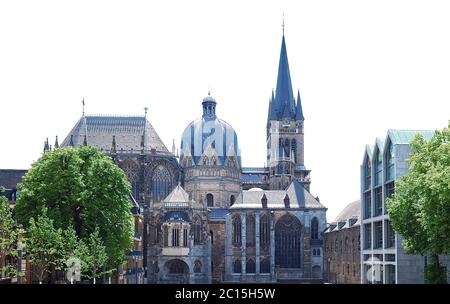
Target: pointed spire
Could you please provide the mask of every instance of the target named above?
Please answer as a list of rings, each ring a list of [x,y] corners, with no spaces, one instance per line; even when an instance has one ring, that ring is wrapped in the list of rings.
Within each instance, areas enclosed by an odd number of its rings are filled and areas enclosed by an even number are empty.
[[[56,137],[54,147],[55,149],[59,148],[58,138],[57,134]]]
[[[302,109],[302,105],[299,91],[298,89],[297,104],[296,113],[296,117],[295,117],[297,121],[300,120],[304,120],[303,112]]]
[[[71,134],[70,139],[69,146],[74,147],[73,134]]]
[[[278,120],[286,117],[289,118],[295,118],[295,101],[293,93],[289,66],[284,33],[284,25],[283,27],[283,34],[280,55],[278,72],[276,89],[274,98],[272,102],[272,108],[273,114]]]
[[[270,100],[269,101],[268,119],[268,121],[272,120],[276,120],[277,118],[274,109],[275,106],[274,105],[275,96],[274,95],[274,91],[272,88],[272,95]]]
[[[50,147],[49,145],[48,138],[46,138],[46,141],[44,143],[44,147],[43,152],[45,152],[50,151]]]

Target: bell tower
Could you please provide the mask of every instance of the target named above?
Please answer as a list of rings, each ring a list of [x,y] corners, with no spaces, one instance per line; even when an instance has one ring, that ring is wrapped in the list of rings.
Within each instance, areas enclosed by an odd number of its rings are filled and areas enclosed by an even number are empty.
[[[284,27],[283,33],[276,88],[275,93],[273,90],[269,103],[267,123],[267,165],[269,169],[269,179],[270,189],[277,190],[284,190],[295,179],[299,181],[308,191],[310,182],[309,175],[310,171],[305,169],[304,160],[304,119],[299,90],[296,101],[293,93],[288,60],[284,32]]]

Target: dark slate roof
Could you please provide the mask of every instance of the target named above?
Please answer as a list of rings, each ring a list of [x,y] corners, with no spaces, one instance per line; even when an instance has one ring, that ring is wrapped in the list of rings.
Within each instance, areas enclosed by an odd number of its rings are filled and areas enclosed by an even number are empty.
[[[110,151],[112,146],[112,140],[114,135],[116,139],[116,148],[117,152],[124,151],[140,151],[143,132],[145,123],[145,151],[154,149],[158,152],[169,153],[169,152],[149,121],[143,116],[86,116],[87,134],[87,141],[88,145],[93,146],[100,150]],[[86,131],[83,117],[82,116],[60,146],[69,146],[71,137],[73,134],[73,143],[75,147],[83,144],[84,138]]]
[[[6,189],[16,189],[17,185],[20,181],[23,175],[24,176],[27,172],[27,170],[9,169],[0,169],[0,186],[2,186]]]
[[[209,218],[211,220],[225,220],[226,215],[230,212],[229,211],[228,208],[212,208],[210,209]]]
[[[189,217],[187,213],[183,211],[175,210],[177,211],[168,211],[164,214],[163,221],[183,221],[190,222]]]
[[[258,209],[262,208],[261,198],[265,195],[267,198],[267,209],[285,209],[284,199],[287,193],[289,197],[290,203],[290,208],[303,208],[326,209],[322,204],[297,181],[293,181],[287,190],[255,190],[243,191],[238,197],[235,204],[229,209],[250,208]]]

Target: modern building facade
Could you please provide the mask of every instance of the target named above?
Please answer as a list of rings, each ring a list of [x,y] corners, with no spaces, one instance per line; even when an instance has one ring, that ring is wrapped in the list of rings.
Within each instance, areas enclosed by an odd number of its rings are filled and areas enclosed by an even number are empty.
[[[434,131],[396,130],[388,130],[385,138],[377,138],[373,145],[367,145],[364,152],[363,162],[361,166],[361,259],[361,283],[386,284],[417,284],[424,283],[424,277],[425,257],[417,255],[407,255],[403,247],[401,235],[394,232],[390,224],[385,201],[395,192],[395,180],[407,173],[408,169],[407,159],[410,153],[410,143],[416,135],[420,134],[427,140],[433,136]],[[448,256],[441,258],[441,262],[450,270],[450,260]]]
[[[359,284],[361,279],[360,264],[360,201],[358,200],[346,206],[340,213],[333,222],[330,223],[324,233],[324,281],[329,283],[338,284]]]

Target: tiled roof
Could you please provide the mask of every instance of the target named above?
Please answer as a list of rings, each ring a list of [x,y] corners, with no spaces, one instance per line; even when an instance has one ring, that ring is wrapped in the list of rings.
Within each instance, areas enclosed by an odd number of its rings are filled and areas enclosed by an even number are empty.
[[[143,116],[86,116],[87,134],[87,141],[88,145],[93,146],[101,150],[111,151],[113,136],[115,136],[116,142],[116,148],[117,152],[122,151],[140,151],[143,132],[145,123],[145,149],[148,150],[154,149],[158,152],[169,153],[169,152],[152,126]],[[60,146],[69,146],[71,137],[73,134],[73,143],[75,147],[83,144],[86,128],[83,117],[82,116]]]
[[[312,208],[327,209],[314,197],[297,181],[293,181],[287,190],[266,190],[244,191],[240,194],[236,200],[236,203],[229,209],[248,208],[253,208],[258,209],[262,208],[261,199],[265,193],[267,199],[267,209],[284,209],[285,205],[284,200],[287,194],[289,198],[289,208]]]

